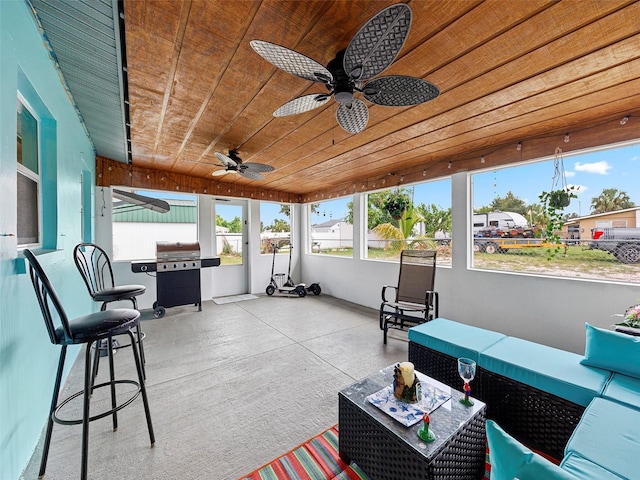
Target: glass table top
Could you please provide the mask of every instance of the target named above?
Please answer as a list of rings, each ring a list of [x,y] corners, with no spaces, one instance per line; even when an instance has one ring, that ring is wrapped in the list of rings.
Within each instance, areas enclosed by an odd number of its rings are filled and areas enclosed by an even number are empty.
[[[417,436],[417,432],[423,425],[422,420],[410,427],[406,427],[401,423],[369,402],[366,397],[392,384],[394,364],[343,389],[339,393],[359,408],[367,415],[371,416],[398,438],[429,458],[447,444],[448,439],[469,422],[480,412],[485,408],[485,404],[479,400],[472,397],[474,402],[473,406],[467,407],[458,400],[465,394],[427,376],[427,382],[444,392],[451,394],[451,398],[430,414],[430,430],[436,435],[436,440],[431,443],[424,442]],[[460,379],[460,388],[463,384],[462,378]],[[471,386],[473,394],[473,380]]]

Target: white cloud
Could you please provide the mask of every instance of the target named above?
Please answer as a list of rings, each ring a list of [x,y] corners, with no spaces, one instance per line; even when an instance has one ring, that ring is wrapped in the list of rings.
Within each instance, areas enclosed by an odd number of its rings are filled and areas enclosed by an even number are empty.
[[[634,155],[631,159],[631,161],[635,161],[640,160],[640,157],[638,155]]]
[[[565,177],[567,178],[571,178],[575,176],[576,174],[575,172],[571,171],[565,171]]]
[[[607,162],[605,161],[599,161],[601,162],[587,163],[576,162],[574,165],[575,170],[577,171],[602,175],[607,175],[609,170],[613,167]]]

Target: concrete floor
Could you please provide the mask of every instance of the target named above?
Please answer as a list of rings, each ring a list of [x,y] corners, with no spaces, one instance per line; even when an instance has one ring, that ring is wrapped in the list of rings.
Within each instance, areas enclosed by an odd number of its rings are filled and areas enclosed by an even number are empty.
[[[237,479],[338,422],[337,392],[342,388],[390,364],[407,359],[406,332],[390,331],[388,345],[383,345],[377,311],[324,295],[311,297],[267,297],[220,305],[205,301],[201,313],[191,306],[169,308],[164,318],[155,319],[150,310],[142,312],[146,359],[147,387],[156,440],[155,448],[150,448],[141,397],[118,413],[119,429],[113,433],[110,416],[90,423],[88,478],[139,480]],[[55,425],[46,473],[49,480],[80,478],[81,426]],[[120,349],[115,357],[117,377],[134,378],[133,359],[130,348]],[[70,374],[64,394],[80,390],[82,384],[84,356],[81,352]],[[36,479],[41,455],[41,441],[21,479]],[[100,389],[93,395],[92,414],[106,405],[109,389]],[[79,417],[80,402],[72,401],[65,409],[65,418]],[[104,381],[108,372],[107,363],[102,362],[98,381]],[[125,396],[129,388],[123,387],[117,390]]]

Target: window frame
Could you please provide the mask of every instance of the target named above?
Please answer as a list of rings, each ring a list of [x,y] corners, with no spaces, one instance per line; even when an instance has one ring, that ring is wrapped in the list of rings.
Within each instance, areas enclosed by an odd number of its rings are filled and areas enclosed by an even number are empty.
[[[263,246],[263,240],[262,236],[263,232],[263,213],[262,209],[263,205],[289,205],[290,213],[288,218],[289,232],[288,240],[290,245],[294,244],[294,204],[289,202],[269,201],[259,200],[259,205],[260,245],[259,249],[260,255],[267,256],[274,255],[270,247],[265,250],[265,246]],[[278,249],[275,254],[289,254],[288,250],[282,250]],[[283,233],[281,232],[273,232],[276,233]],[[286,238],[285,236],[280,238]]]
[[[27,248],[38,248],[42,246],[43,242],[43,223],[42,184],[41,177],[43,165],[42,164],[42,120],[22,93],[18,90],[17,95],[17,103],[27,110],[36,122],[37,161],[37,173],[16,159],[16,182],[18,182],[18,174],[34,182],[36,186],[36,202],[37,206],[36,210],[37,220],[37,240],[34,242],[20,243],[20,236],[17,237],[17,246],[18,252]],[[17,212],[16,225],[16,235],[18,231],[18,223],[23,216],[19,210],[21,203],[17,196],[16,190],[16,208]],[[16,133],[18,130],[18,125],[16,125]],[[20,138],[23,138],[23,133]]]

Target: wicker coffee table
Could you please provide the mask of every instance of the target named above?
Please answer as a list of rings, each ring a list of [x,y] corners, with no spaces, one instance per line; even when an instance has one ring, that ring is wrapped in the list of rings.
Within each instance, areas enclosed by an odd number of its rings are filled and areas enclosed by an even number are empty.
[[[485,404],[474,398],[475,406],[466,407],[459,402],[462,393],[434,380],[428,380],[445,392],[451,392],[452,398],[430,414],[430,429],[437,435],[434,443],[426,443],[418,438],[417,431],[422,425],[421,421],[410,427],[406,427],[366,400],[367,396],[391,384],[393,380],[393,365],[344,389],[339,392],[339,455],[347,463],[354,462],[373,480],[423,480],[427,479],[472,480],[481,479],[484,473],[486,446],[485,421]]]

